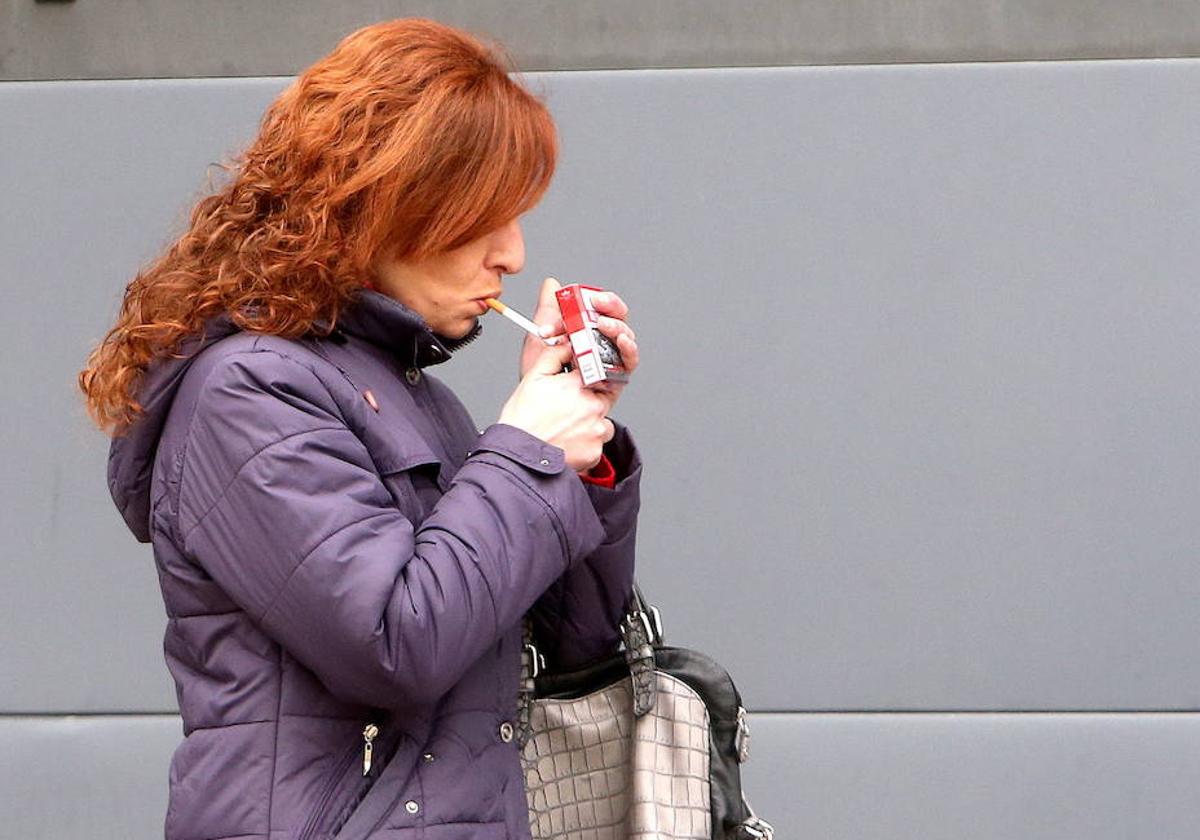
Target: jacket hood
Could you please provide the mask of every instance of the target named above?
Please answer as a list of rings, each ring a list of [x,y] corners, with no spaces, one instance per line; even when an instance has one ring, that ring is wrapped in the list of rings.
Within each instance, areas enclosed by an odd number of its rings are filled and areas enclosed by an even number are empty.
[[[187,338],[176,355],[155,359],[143,376],[138,388],[138,400],[145,410],[133,425],[110,443],[107,472],[110,493],[128,528],[140,542],[150,542],[149,516],[152,473],[158,444],[176,394],[188,370],[204,349],[241,330],[226,312],[207,321],[203,333]],[[457,339],[448,339],[435,335],[419,315],[388,296],[366,289],[359,291],[342,312],[330,332],[351,334],[389,350],[407,366],[425,367],[448,360],[453,351],[475,339],[483,329],[479,321],[467,336]]]

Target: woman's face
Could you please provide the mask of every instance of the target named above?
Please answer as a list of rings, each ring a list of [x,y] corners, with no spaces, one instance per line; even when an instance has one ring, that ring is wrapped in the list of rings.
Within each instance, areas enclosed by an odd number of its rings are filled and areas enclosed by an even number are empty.
[[[488,310],[483,298],[499,297],[502,292],[502,274],[517,274],[524,265],[524,245],[519,220],[515,220],[455,249],[417,261],[377,260],[373,265],[378,290],[403,304],[423,317],[434,333],[449,338],[460,338],[470,333],[479,317]]]

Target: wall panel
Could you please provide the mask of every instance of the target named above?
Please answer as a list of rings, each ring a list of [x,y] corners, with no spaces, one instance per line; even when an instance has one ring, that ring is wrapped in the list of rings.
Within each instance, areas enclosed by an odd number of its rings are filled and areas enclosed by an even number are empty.
[[[631,303],[646,361],[618,410],[647,454],[639,579],[665,612],[669,642],[706,650],[730,668],[755,716],[755,756],[747,771],[754,803],[778,824],[823,837],[1185,837],[1196,824],[1195,714],[1200,705],[1196,576],[1200,304],[1194,291],[1200,64],[1197,60],[543,73],[529,78],[553,108],[564,143],[560,172],[544,203],[526,218],[527,269],[508,280],[506,299],[526,312],[545,274],[617,287]],[[162,610],[149,548],[135,544],[106,495],[104,437],[87,426],[73,378],[114,315],[125,282],[178,232],[211,164],[240,147],[287,78],[0,83],[0,345],[7,475],[0,491],[6,578],[0,609],[0,808],[25,837],[138,837],[161,828],[167,761],[179,734],[173,689],[161,661]],[[475,345],[438,371],[464,395],[481,425],[491,421],[514,382],[518,332],[497,318]]]
[[[342,36],[372,22],[406,16],[427,16],[499,39],[526,70],[844,64],[1180,57],[1200,56],[1200,18],[1191,0],[1158,0],[1152,3],[1123,0],[973,0],[910,0],[898,4],[867,0],[745,0],[736,4],[714,0],[614,0],[562,3],[527,0],[357,0],[332,4],[315,0],[149,4],[135,0],[107,0],[104,4],[0,0],[0,79],[50,79],[292,75],[333,48]]]
[[[951,715],[769,714],[751,716],[751,760],[742,768],[747,794],[756,811],[776,825],[777,836],[819,837],[823,840],[962,840],[1062,840],[1192,840],[1200,813],[1194,792],[1200,783],[1200,722],[1195,714]],[[175,716],[119,716],[94,718],[0,718],[0,804],[6,821],[0,835],[27,840],[124,840],[162,836],[169,759],[181,732]]]

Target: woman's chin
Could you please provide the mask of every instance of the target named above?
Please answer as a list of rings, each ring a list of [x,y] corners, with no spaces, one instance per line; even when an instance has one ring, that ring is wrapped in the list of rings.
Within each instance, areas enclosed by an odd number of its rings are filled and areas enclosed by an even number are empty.
[[[474,329],[479,320],[476,316],[468,319],[458,320],[444,324],[433,330],[436,334],[444,338],[455,340],[463,338],[470,334]]]

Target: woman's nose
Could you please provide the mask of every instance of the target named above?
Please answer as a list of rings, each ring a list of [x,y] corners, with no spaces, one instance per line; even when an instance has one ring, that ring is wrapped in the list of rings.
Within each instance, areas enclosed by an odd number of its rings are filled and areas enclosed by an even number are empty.
[[[522,231],[518,220],[513,220],[494,232],[491,253],[491,267],[495,268],[504,274],[516,274],[522,270],[525,258],[525,252]]]

